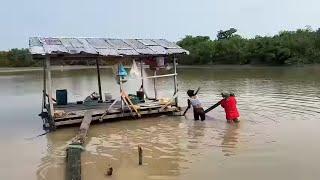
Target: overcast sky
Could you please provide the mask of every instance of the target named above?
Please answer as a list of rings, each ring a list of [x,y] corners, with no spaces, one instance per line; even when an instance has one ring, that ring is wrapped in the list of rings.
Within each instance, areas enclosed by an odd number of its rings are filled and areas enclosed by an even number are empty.
[[[215,38],[216,32],[221,29],[227,29],[231,27],[237,28],[239,34],[246,37],[253,37],[256,35],[272,35],[281,30],[294,30],[298,28],[303,28],[308,25],[317,30],[320,25],[320,0],[0,0],[0,50],[5,50],[17,47],[17,48],[28,47],[28,37],[34,36],[85,37],[133,38],[164,38],[169,40],[176,41],[182,38],[186,35],[207,35]]]

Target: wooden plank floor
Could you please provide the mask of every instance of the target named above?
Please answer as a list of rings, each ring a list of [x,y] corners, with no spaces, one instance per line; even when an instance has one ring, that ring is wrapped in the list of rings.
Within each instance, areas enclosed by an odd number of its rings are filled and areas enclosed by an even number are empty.
[[[55,123],[56,126],[61,126],[73,124],[78,124],[82,122],[83,116],[75,116],[71,118],[61,118],[56,120]],[[140,113],[142,116],[153,115],[158,114],[159,115],[163,114],[172,113],[176,112],[178,108],[169,109],[161,110],[159,107],[158,109],[146,110],[140,111]],[[105,115],[103,118],[103,121],[107,121],[113,119],[125,118],[129,118],[133,119],[133,118],[130,112],[127,112],[123,113],[117,113]],[[99,120],[102,113],[98,114],[93,114],[92,121],[97,121]]]
[[[91,102],[93,103],[86,103],[82,104],[70,103],[66,105],[58,105],[54,104],[54,109],[57,110],[62,110],[66,112],[67,113],[76,111],[91,110],[105,110],[113,103],[111,102],[104,102],[100,103],[96,102]],[[157,101],[148,101],[144,103],[139,103],[140,109],[145,109],[161,107],[160,103]],[[119,100],[113,107],[113,109],[120,109],[121,107],[121,103]]]
[[[66,105],[54,105],[55,110],[59,110],[63,111],[67,114],[63,116],[58,118],[56,116],[55,120],[55,124],[58,125],[72,124],[81,122],[81,120],[84,116],[84,115],[87,110],[91,110],[92,112],[92,117],[96,120],[109,108],[112,103],[113,102],[105,102],[101,103],[95,102],[82,104],[70,103]],[[139,110],[143,115],[154,114],[159,114],[169,112],[173,110],[161,110],[161,106],[159,102],[157,101],[146,101],[148,102],[138,104],[136,104],[140,106]],[[122,113],[121,108],[121,102],[119,101],[112,107],[107,115],[103,118],[104,120],[125,117],[132,117],[132,113],[131,115],[129,108],[125,106],[124,109],[124,113]]]
[[[71,112],[77,111],[90,110],[94,109],[97,110],[105,110],[113,103],[107,102],[100,103],[96,102],[91,102],[93,103],[86,103],[82,104],[70,103],[66,105],[58,105],[54,104],[54,109],[57,110],[62,110],[66,112],[66,113]],[[120,108],[121,108],[121,102],[117,102],[114,106],[115,109]]]

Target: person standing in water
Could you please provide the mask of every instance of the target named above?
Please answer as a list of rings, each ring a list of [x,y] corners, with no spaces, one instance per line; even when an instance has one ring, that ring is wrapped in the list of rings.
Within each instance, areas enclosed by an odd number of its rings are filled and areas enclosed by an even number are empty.
[[[234,123],[232,122],[238,123],[240,122],[238,118],[240,117],[237,107],[237,101],[234,94],[232,93],[227,93],[223,92],[221,94],[223,98],[220,102],[221,105],[224,109],[226,114],[226,118],[228,123]]]
[[[194,90],[189,90],[188,89],[187,94],[189,97],[188,102],[188,106],[183,115],[185,115],[188,110],[191,106],[193,107],[194,119],[195,120],[199,120],[201,117],[201,121],[204,121],[205,119],[205,113],[200,101],[196,96],[200,88],[198,88],[198,89],[195,93]]]

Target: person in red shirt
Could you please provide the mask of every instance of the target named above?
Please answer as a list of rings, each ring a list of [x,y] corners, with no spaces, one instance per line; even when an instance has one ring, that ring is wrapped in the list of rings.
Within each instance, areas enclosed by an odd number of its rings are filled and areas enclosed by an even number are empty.
[[[237,123],[240,122],[238,118],[240,117],[237,107],[237,101],[234,94],[232,92],[231,94],[227,93],[221,93],[221,94],[223,98],[220,102],[221,105],[224,109],[226,114],[226,118],[228,123],[233,123],[233,122]]]

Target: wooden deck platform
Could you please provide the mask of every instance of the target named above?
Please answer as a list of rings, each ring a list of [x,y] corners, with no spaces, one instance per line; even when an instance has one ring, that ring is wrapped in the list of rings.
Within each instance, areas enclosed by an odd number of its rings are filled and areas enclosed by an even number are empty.
[[[92,113],[92,121],[98,121],[110,106],[113,102],[100,102],[102,103],[94,102],[79,104],[74,103],[70,103],[66,105],[60,105],[54,104],[54,108],[56,113],[54,120],[54,124],[56,127],[66,125],[76,124],[81,123],[86,111],[90,110]],[[169,106],[163,109],[159,101],[148,101],[146,102],[137,104],[139,112],[142,116],[159,114],[160,115],[174,112],[179,111],[179,107],[173,106]],[[121,111],[121,103],[120,101],[113,105],[112,107],[104,117],[103,115],[102,121],[107,121],[112,119],[121,118],[130,119],[135,117],[132,116],[138,117],[136,112],[131,113],[130,109],[126,106],[124,106],[124,112]]]

